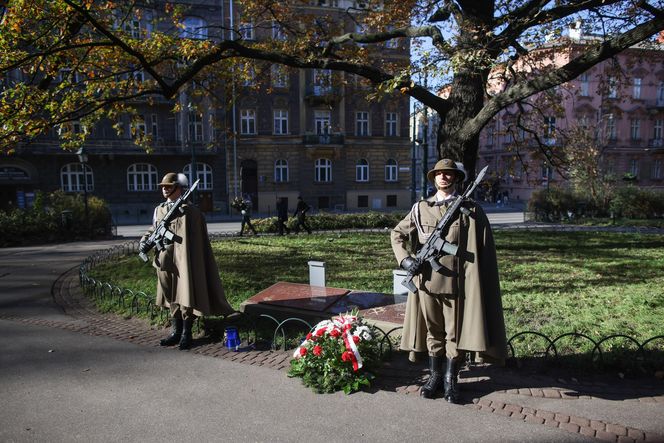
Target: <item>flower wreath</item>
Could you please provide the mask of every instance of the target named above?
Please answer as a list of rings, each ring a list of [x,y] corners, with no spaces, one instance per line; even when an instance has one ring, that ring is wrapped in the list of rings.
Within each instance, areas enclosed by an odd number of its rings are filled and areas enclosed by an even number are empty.
[[[303,342],[295,349],[288,376],[302,378],[304,384],[319,392],[331,392],[342,390],[347,394],[359,390],[364,386],[369,386],[374,377],[372,370],[380,360],[380,351],[376,331],[371,326],[367,325],[357,313],[350,313],[341,315],[319,322],[307,335]]]

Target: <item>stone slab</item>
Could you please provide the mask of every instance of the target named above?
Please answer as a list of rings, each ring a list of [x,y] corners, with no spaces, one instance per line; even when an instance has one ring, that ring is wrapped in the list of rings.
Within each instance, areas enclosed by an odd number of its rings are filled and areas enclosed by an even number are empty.
[[[249,299],[245,304],[264,304],[296,309],[320,312],[325,312],[343,296],[351,292],[347,289],[315,286],[304,284],[285,282],[278,282],[273,285],[265,289]]]

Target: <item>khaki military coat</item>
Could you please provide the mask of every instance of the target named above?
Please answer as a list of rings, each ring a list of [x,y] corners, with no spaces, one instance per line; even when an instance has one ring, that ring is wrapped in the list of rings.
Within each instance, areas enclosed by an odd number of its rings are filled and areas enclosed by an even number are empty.
[[[507,357],[506,338],[495,246],[492,231],[485,213],[480,206],[471,201],[467,201],[462,204],[469,212],[468,216],[460,212],[446,234],[446,240],[459,246],[457,256],[445,255],[438,260],[443,267],[440,272],[434,272],[427,263],[421,274],[412,280],[420,292],[453,296],[456,300],[455,324],[458,350],[479,352],[485,359],[501,362]],[[398,264],[407,256],[414,256],[419,247],[424,244],[444,213],[445,207],[434,206],[434,200],[417,202],[409,213],[391,232],[391,242]],[[408,293],[401,348],[408,351],[426,352],[426,328],[422,311],[416,294]]]
[[[201,211],[196,207],[185,203],[182,207],[185,211],[170,223],[170,230],[176,235],[173,242],[160,251],[156,251],[153,263],[159,276],[157,288],[156,305],[169,308],[172,303],[191,308],[196,316],[211,315],[226,315],[235,311],[227,301],[209,240],[205,218]],[[166,204],[161,204],[155,210],[154,225],[142,239],[146,239],[165,215],[167,211]]]

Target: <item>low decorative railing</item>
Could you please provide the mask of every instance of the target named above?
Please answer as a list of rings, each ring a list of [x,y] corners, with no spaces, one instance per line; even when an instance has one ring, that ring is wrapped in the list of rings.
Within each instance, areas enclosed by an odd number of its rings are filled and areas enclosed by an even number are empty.
[[[626,334],[615,334],[599,339],[594,339],[582,333],[570,332],[551,338],[540,332],[534,331],[522,331],[511,336],[508,341],[509,360],[518,367],[520,361],[534,358],[546,362],[563,363],[569,359],[575,359],[576,365],[583,359],[593,369],[604,368],[609,362],[611,353],[615,353],[612,366],[631,369],[639,367],[664,367],[664,335],[658,335],[641,342]],[[130,314],[146,314],[152,322],[156,317],[161,322],[166,322],[169,311],[155,305],[155,296],[141,291],[136,292],[88,277],[88,272],[100,263],[126,256],[137,254],[138,241],[132,241],[96,253],[88,257],[79,267],[79,281],[83,292],[97,301],[107,300],[123,309],[129,308]],[[308,332],[315,326],[303,318],[291,317],[281,320],[265,313],[254,317],[243,314],[223,325],[235,325],[245,337],[246,349],[267,346],[273,350],[295,348]],[[392,353],[400,338],[399,332],[404,328],[400,326],[386,331],[374,326],[375,331],[382,335],[380,342],[382,354],[386,356]],[[224,237],[235,236],[235,233],[215,234],[215,237]],[[658,348],[653,345],[661,341],[663,345]],[[579,353],[579,349],[586,349],[584,353]],[[266,335],[265,330],[273,331]]]

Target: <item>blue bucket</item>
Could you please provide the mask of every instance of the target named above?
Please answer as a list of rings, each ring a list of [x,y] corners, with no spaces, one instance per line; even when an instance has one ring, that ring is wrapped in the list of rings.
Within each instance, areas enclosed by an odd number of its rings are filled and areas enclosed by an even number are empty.
[[[241,339],[240,339],[238,331],[236,327],[227,327],[225,330],[225,344],[227,348],[233,350],[237,351],[241,343]]]

